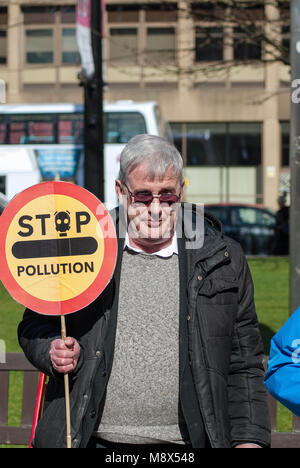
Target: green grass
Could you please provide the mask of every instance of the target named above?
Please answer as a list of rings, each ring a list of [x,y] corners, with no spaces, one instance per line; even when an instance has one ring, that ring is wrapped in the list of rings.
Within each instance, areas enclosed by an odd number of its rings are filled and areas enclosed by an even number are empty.
[[[289,261],[285,258],[269,258],[267,259],[249,259],[249,265],[253,278],[255,289],[255,298],[258,318],[265,348],[265,354],[269,354],[270,339],[279,329],[289,317]],[[17,338],[17,327],[22,318],[24,307],[17,304],[13,301],[0,282],[0,338],[6,342],[6,352],[21,352]],[[22,373],[12,373],[11,378],[9,405],[9,416],[8,421],[9,425],[18,425],[20,422],[21,406],[22,378]],[[291,413],[281,405],[278,405],[278,430],[283,431],[291,431]]]
[[[21,320],[25,308],[12,300],[0,281],[0,339],[4,341],[5,343],[6,352],[23,352],[19,346],[17,336],[17,330],[18,324]],[[9,393],[9,404],[8,425],[13,426],[19,426],[21,419],[22,392],[23,382],[23,373],[19,372],[10,372]],[[0,445],[0,449],[4,446]]]
[[[249,259],[249,265],[252,275],[254,283],[256,308],[261,332],[264,343],[265,354],[269,355],[270,341],[272,337],[281,327],[289,317],[290,313],[289,302],[289,283],[290,275],[288,258],[281,258],[258,259]],[[290,432],[292,429],[292,413],[279,403],[277,405],[277,431]]]
[[[253,277],[255,292],[255,300],[258,318],[265,348],[265,355],[269,354],[270,339],[279,329],[289,317],[289,279],[290,275],[289,270],[289,260],[286,258],[270,258],[266,259],[249,259],[249,266]]]
[[[19,305],[12,299],[3,286],[0,281],[0,339],[5,340],[6,350],[8,352],[21,352],[21,348],[19,346],[17,338],[17,330],[18,324],[22,319],[23,314],[24,310],[24,306]]]

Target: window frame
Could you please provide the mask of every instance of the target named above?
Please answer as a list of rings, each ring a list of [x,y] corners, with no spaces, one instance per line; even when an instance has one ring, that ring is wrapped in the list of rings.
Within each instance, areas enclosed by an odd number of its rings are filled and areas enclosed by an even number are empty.
[[[4,6],[5,7],[0,7],[0,13],[1,17],[0,26],[0,31],[3,31],[5,34],[5,55],[4,60],[2,63],[0,60],[0,67],[6,67],[8,63],[8,7]]]
[[[233,20],[231,16],[232,12],[229,6],[221,6],[222,2],[220,2],[220,11],[212,12],[210,17],[208,11],[197,10],[197,6],[201,5],[195,2],[193,13],[194,21],[194,45],[195,49],[194,58],[194,65],[207,63],[207,64],[224,62],[228,61],[234,63],[238,63],[245,64],[246,61],[250,63],[262,61],[265,53],[264,49],[263,36],[264,25],[265,19],[258,14],[257,20],[252,14],[251,5],[249,8],[249,20],[245,19],[243,10],[240,25],[238,20]],[[222,59],[216,60],[196,60],[197,52],[196,42],[197,34],[197,27],[204,28],[223,28],[223,54]],[[260,58],[235,58],[235,45],[236,35],[234,31],[238,26],[242,28],[252,26],[259,32],[259,28],[262,33],[262,38],[260,41]],[[232,13],[239,15],[239,10]],[[220,14],[221,10],[224,13]]]
[[[195,64],[204,63],[220,62],[224,60],[225,52],[224,48],[225,46],[225,35],[224,24],[212,23],[204,22],[200,24],[195,22],[194,26],[195,42],[194,40],[195,45],[195,49],[194,60]],[[197,38],[199,37],[197,34],[197,29],[200,28],[204,30],[211,29],[220,29],[221,31],[222,43],[222,55],[220,59],[206,60],[197,60]]]
[[[137,21],[123,21],[117,20],[117,15],[110,15],[115,17],[114,21],[108,17],[110,12],[108,10],[107,19],[108,39],[106,48],[107,48],[108,65],[141,66],[153,67],[154,64],[147,60],[147,33],[148,29],[165,29],[172,28],[174,31],[174,60],[166,63],[167,66],[176,65],[177,61],[178,42],[177,35],[178,19],[170,21],[166,21],[164,17],[161,22],[150,18],[147,19],[147,12],[149,12],[149,4],[145,7],[137,5],[137,14],[138,18]],[[110,43],[111,37],[110,30],[115,28],[118,29],[137,29],[137,60],[133,62],[116,61],[111,59],[110,52]],[[171,11],[170,17],[171,19],[173,11]]]
[[[138,23],[110,23],[108,26],[108,51],[109,63],[118,66],[124,65],[135,66],[139,64],[139,59],[140,55],[139,50],[139,43],[140,29],[137,24]],[[130,30],[128,29],[136,30],[136,46],[137,56],[136,61],[131,60],[127,60],[123,58],[119,60],[113,59],[111,57],[111,44],[113,36],[111,34],[111,30],[127,30],[125,29]]]
[[[64,63],[62,53],[63,55],[63,29],[76,29],[76,17],[74,18],[74,22],[69,21],[67,22],[63,22],[63,7],[57,7],[54,13],[54,21],[52,22],[28,23],[24,22],[24,36],[23,59],[24,67],[28,68],[45,67],[72,67],[81,65],[77,62],[73,63]],[[26,32],[29,30],[49,30],[52,29],[53,45],[53,61],[48,63],[27,63],[27,41]],[[46,14],[46,6],[45,8],[45,12],[40,14]]]
[[[238,63],[251,62],[261,62],[263,59],[265,51],[264,49],[263,40],[263,30],[264,26],[262,22],[258,21],[254,23],[256,24],[250,23],[246,23],[242,24],[242,30],[244,26],[249,26],[249,27],[253,25],[255,28],[255,33],[260,34],[259,29],[261,32],[262,37],[260,41],[260,57],[256,58],[247,57],[241,58],[236,57],[235,53],[236,51],[235,44],[236,38],[240,38],[243,34],[247,34],[244,32],[236,32],[234,31],[240,27],[236,25],[233,26],[232,31],[232,48],[233,60]],[[242,44],[245,41],[241,41]]]
[[[145,22],[145,38],[146,46],[144,52],[144,58],[146,66],[150,67],[155,66],[165,65],[170,66],[176,65],[177,61],[177,26],[175,23],[155,22]],[[157,30],[163,30],[172,29],[174,33],[174,45],[173,58],[167,61],[164,60],[162,64],[161,64],[155,60],[147,59],[148,51],[148,29]],[[156,54],[160,51],[155,51]]]
[[[5,27],[0,27],[0,33],[2,30],[5,34],[5,52],[4,61],[1,61],[0,59],[0,67],[3,66],[7,66],[8,52],[8,45],[7,28]]]
[[[246,122],[242,121],[237,122],[233,121],[223,121],[221,122],[196,122],[176,123],[170,122],[172,132],[176,131],[175,143],[182,155],[186,167],[257,167],[261,167],[262,163],[262,121],[250,121]],[[230,155],[235,155],[236,141],[236,135],[240,135],[247,139],[247,134],[251,137],[247,142],[247,149],[249,149],[249,159],[244,161],[240,160],[233,160]],[[259,137],[259,153],[255,152],[258,156],[258,160],[254,161],[251,157],[251,143],[255,137]],[[199,143],[197,161],[191,149],[193,144],[192,131],[199,137]],[[243,125],[253,129],[250,133],[242,132],[238,132],[239,126]],[[223,157],[219,158],[220,153],[218,143],[220,139],[224,140],[222,148]],[[208,158],[209,154],[213,155],[212,159]],[[201,155],[207,156],[203,158],[201,163]],[[203,148],[203,152],[201,154],[201,148]]]
[[[77,46],[77,55],[79,59],[79,61],[71,62],[64,62],[63,59],[63,31],[68,29],[69,30],[75,30],[75,41],[76,39],[76,24],[72,24],[68,23],[69,24],[63,24],[63,23],[59,25],[60,33],[59,32],[60,44],[60,66],[79,66],[81,62],[80,61],[80,56],[79,51]]]
[[[56,40],[55,29],[51,27],[53,25],[38,26],[40,25],[36,25],[25,28],[24,35],[24,62],[27,68],[28,67],[32,67],[34,68],[38,66],[43,66],[47,67],[55,64],[56,62],[57,49],[56,44]],[[52,48],[53,60],[50,62],[40,62],[32,63],[27,61],[27,52],[28,54],[27,45],[27,31],[42,31],[44,30],[51,30],[52,32]]]

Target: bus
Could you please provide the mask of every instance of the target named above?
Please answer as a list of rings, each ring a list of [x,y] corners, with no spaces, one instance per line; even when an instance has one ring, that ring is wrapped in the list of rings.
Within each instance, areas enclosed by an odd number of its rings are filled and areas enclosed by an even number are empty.
[[[83,145],[84,127],[84,109],[82,105],[65,104],[0,105],[0,191],[10,199],[17,193],[36,183],[43,181],[56,180],[71,181],[81,186],[84,186],[84,149]],[[115,179],[118,178],[120,153],[130,138],[138,134],[146,133],[161,136],[172,141],[172,133],[156,102],[136,102],[124,100],[111,103],[104,102],[104,171],[105,199],[103,200],[108,208],[115,206],[117,202],[114,186]]]

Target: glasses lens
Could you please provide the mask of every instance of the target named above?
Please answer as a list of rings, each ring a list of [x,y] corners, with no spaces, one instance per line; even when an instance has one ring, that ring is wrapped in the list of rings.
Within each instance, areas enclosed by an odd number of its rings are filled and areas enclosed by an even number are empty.
[[[137,203],[141,203],[147,205],[151,204],[153,197],[152,193],[138,193],[134,195],[134,202]]]
[[[160,202],[162,203],[166,203],[170,205],[178,202],[179,198],[176,194],[172,194],[166,193],[167,194],[162,194],[160,198]]]
[[[134,203],[147,205],[147,206],[151,204],[154,198],[151,192],[140,192],[142,193],[137,193],[133,196],[134,198]],[[180,197],[179,198],[176,194],[168,193],[164,193],[160,195],[159,199],[160,203],[165,203],[169,205],[171,205],[178,202]]]

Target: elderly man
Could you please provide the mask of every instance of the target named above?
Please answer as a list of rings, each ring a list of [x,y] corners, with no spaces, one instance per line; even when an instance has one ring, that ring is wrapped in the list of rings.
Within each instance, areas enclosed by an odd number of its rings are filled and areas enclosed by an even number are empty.
[[[224,236],[219,222],[194,206],[182,202],[184,187],[181,156],[173,145],[161,138],[147,135],[138,135],[129,142],[121,154],[120,175],[115,185],[121,206],[114,213],[119,240],[118,260],[113,279],[95,303],[85,309],[67,317],[68,338],[64,343],[59,337],[59,321],[26,311],[18,330],[20,343],[29,361],[50,376],[43,417],[39,423],[34,440],[34,447],[63,447],[65,443],[63,388],[62,373],[70,373],[70,387],[73,447],[108,448],[142,448],[171,450],[195,448],[266,447],[270,442],[267,399],[263,384],[264,371],[262,365],[263,349],[254,306],[252,281],[246,261],[238,244]]]

